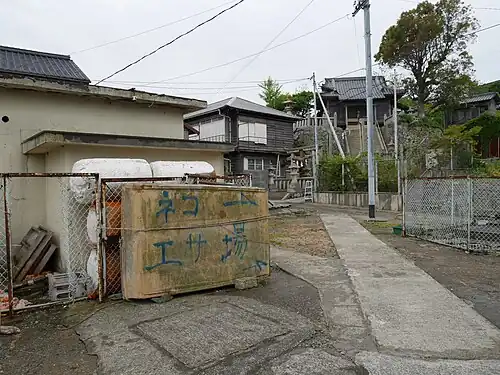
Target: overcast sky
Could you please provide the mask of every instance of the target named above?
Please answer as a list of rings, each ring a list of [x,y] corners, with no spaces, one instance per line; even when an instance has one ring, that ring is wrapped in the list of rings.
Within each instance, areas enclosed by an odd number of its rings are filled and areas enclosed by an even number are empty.
[[[152,83],[188,74],[259,52],[308,4],[311,0],[246,0],[242,4],[191,34],[111,79],[106,85],[138,89],[203,99],[210,102],[235,95],[259,102],[257,82],[269,76],[286,83],[283,88],[292,92],[304,85],[311,85],[308,80],[296,81],[310,76],[315,70],[319,80],[329,77],[334,77],[364,66],[363,16],[345,18],[315,33],[262,54],[241,72],[251,59],[247,59],[231,65],[163,83]],[[101,79],[227,7],[229,0],[24,0],[20,1],[0,0],[2,19],[0,26],[0,44],[17,47],[71,55],[74,60],[92,80]],[[272,45],[279,44],[315,29],[333,20],[352,12],[352,0],[316,0]],[[475,63],[477,80],[488,81],[500,79],[500,27],[477,34],[479,39],[471,48]],[[415,6],[416,0],[372,0],[372,48],[375,55],[383,32],[397,20],[400,13]],[[218,6],[222,7],[173,25],[100,48],[77,52],[179,20]],[[500,22],[500,11],[476,9],[476,14],[483,28]],[[474,7],[500,7],[499,0],[466,0]],[[222,90],[230,80],[234,81]],[[365,74],[361,71],[355,75]]]

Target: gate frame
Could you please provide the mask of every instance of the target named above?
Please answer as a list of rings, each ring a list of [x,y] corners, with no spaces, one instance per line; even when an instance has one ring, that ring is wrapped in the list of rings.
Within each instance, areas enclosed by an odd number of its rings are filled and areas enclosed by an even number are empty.
[[[4,232],[6,242],[5,247],[6,248],[8,295],[8,301],[9,307],[8,312],[9,316],[13,316],[16,312],[20,312],[27,309],[41,308],[46,306],[50,306],[67,303],[68,299],[46,303],[41,305],[31,305],[26,308],[16,309],[13,308],[13,285],[12,262],[12,250],[10,220],[11,213],[8,201],[8,196],[7,192],[8,182],[13,179],[22,178],[59,178],[84,177],[93,178],[95,182],[95,188],[96,211],[100,197],[99,192],[99,173],[55,173],[35,172],[31,173],[27,172],[15,173],[9,172],[7,173],[0,173],[1,179],[3,186],[3,205],[5,225]],[[97,250],[99,252],[100,243],[98,241]],[[71,298],[70,301],[76,300],[75,298]]]

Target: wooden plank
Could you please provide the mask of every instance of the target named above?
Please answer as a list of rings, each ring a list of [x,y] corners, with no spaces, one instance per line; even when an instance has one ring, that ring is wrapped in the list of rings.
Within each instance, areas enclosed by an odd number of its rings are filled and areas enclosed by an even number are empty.
[[[21,242],[21,247],[13,257],[13,276],[15,280],[23,268],[26,264],[37,247],[45,236],[45,232],[39,227],[32,227],[27,233]]]
[[[44,236],[42,240],[34,250],[31,256],[24,266],[23,266],[18,275],[15,279],[16,282],[22,282],[26,276],[30,274],[30,272],[38,263],[44,256],[49,247],[53,234],[52,232],[44,232]]]
[[[44,269],[47,264],[54,253],[58,248],[55,244],[50,244],[49,248],[32,273],[32,274],[37,275],[44,271]]]

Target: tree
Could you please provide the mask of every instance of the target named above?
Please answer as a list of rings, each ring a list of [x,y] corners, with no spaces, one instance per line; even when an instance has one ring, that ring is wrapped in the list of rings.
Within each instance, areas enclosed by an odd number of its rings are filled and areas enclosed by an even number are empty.
[[[496,80],[498,81],[494,81],[486,83],[480,85],[476,88],[475,92],[479,93],[494,92],[500,92],[500,80]]]
[[[467,129],[480,128],[479,136],[481,143],[482,148],[481,152],[485,158],[487,157],[489,152],[489,146],[491,141],[500,137],[500,111],[493,114],[488,112],[483,114],[482,115],[467,122],[465,125]]]
[[[464,124],[462,125],[454,125],[450,126],[443,131],[443,136],[435,141],[435,146],[439,147],[442,150],[449,154],[450,166],[452,170],[455,164],[454,160],[456,159],[459,168],[470,167],[472,166],[472,159],[474,155],[474,150],[479,135],[482,129],[480,126],[476,126],[469,128]]]
[[[311,91],[305,90],[295,92],[297,93],[290,95],[291,105],[291,112],[296,116],[305,117],[310,114],[311,110],[313,106],[313,99],[314,95]]]
[[[409,94],[417,100],[419,115],[424,117],[424,104],[428,100],[439,101],[453,96],[445,93],[452,86],[455,90],[458,83],[470,84],[464,76],[470,76],[473,72],[472,58],[466,49],[475,36],[474,32],[479,26],[471,7],[464,4],[462,0],[440,0],[433,4],[428,1],[421,2],[413,9],[402,13],[396,24],[390,27],[385,33],[382,39],[379,50],[375,57],[377,61],[391,67],[399,66],[409,71],[411,75],[404,82]],[[462,93],[461,89],[454,92]]]
[[[258,96],[265,101],[267,106],[281,111],[285,110],[289,104],[291,113],[296,116],[305,117],[310,114],[313,103],[313,93],[303,88],[298,90],[296,93],[292,94],[284,92],[281,85],[270,77],[258,85],[263,90]]]
[[[258,96],[265,101],[267,106],[279,110],[284,110],[287,97],[282,91],[282,86],[276,81],[274,81],[270,76],[266,80],[259,84],[259,87],[263,90]]]

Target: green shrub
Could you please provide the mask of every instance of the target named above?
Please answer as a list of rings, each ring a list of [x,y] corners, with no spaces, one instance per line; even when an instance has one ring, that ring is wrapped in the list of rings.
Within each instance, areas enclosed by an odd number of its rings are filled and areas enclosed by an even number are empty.
[[[356,157],[349,156],[344,159],[339,155],[325,157],[320,161],[319,170],[319,187],[321,191],[351,191],[366,192],[368,189],[368,183],[367,164],[364,155]],[[394,160],[383,160],[377,156],[378,170],[378,190],[381,192],[393,192],[397,191],[397,170]],[[342,184],[342,165],[344,165],[344,184]]]

